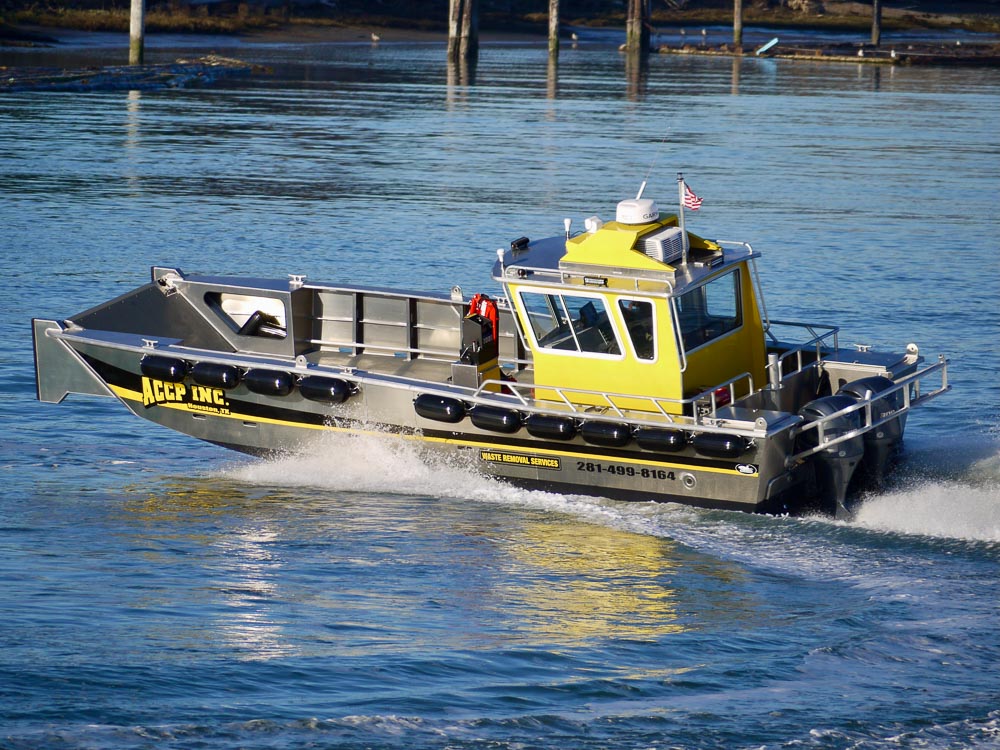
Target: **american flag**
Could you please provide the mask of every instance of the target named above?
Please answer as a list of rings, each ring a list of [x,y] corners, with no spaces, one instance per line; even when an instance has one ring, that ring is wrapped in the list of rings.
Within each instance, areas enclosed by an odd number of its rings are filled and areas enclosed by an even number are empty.
[[[684,183],[684,198],[683,202],[685,207],[690,210],[698,210],[701,206],[702,202],[702,198],[699,197]]]

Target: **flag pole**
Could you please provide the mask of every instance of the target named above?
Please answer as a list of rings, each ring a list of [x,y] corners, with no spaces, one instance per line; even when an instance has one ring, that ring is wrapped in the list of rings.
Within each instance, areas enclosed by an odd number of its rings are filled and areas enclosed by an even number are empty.
[[[678,225],[682,234],[682,265],[686,267],[687,263],[689,245],[688,238],[685,228],[684,209],[685,189],[685,185],[682,172],[678,172],[677,175],[679,201],[678,210]]]

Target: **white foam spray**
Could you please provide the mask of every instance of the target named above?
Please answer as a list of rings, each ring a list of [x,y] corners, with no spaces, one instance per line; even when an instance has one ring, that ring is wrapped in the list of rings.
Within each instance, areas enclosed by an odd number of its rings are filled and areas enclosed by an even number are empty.
[[[276,458],[236,464],[217,473],[222,478],[253,485],[314,488],[332,491],[442,497],[565,513],[581,520],[620,529],[663,536],[657,520],[663,513],[689,515],[697,511],[681,506],[654,506],[650,504],[625,504],[588,496],[568,495],[519,488],[487,476],[476,470],[478,455],[475,451],[445,453],[428,448],[416,442],[380,435],[328,433],[304,450]]]
[[[980,441],[968,446],[960,441],[944,450],[916,452],[906,469],[910,474],[910,481],[901,488],[869,498],[861,505],[853,524],[865,528],[882,531],[970,541],[1000,542],[1000,446]]]
[[[1000,487],[986,488],[949,482],[945,483],[930,483],[906,490],[871,498],[861,506],[853,524],[875,530],[974,541],[1000,542]]]
[[[329,434],[306,450],[283,457],[238,465],[221,473],[225,478],[256,485],[312,487],[337,491],[432,496],[531,508],[569,514],[579,519],[637,533],[671,537],[699,546],[705,535],[768,537],[774,532],[780,536],[795,532],[784,523],[772,518],[770,532],[742,514],[706,515],[705,511],[674,505],[616,503],[598,498],[524,490],[478,473],[475,451],[447,454],[429,449],[416,442],[373,435]],[[881,532],[975,541],[1000,542],[1000,448],[978,459],[959,477],[926,477],[905,488],[868,498],[849,525]],[[691,538],[691,524],[701,529]]]

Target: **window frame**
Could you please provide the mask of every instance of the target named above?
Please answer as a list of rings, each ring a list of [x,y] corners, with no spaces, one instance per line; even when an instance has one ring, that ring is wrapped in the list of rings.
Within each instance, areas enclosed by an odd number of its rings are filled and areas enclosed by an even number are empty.
[[[739,268],[734,268],[706,280],[672,299],[672,305],[674,316],[675,335],[685,354],[693,352],[741,330],[745,324],[745,317],[743,308],[744,298],[742,275]],[[723,329],[707,338],[698,342],[693,346],[689,346],[689,337],[696,333],[708,330],[707,322],[709,318],[719,321],[728,321],[727,316],[711,316],[709,308],[711,301],[707,292],[710,286],[726,279],[733,279],[734,323],[723,322]],[[702,295],[701,309],[697,313],[701,319],[699,325],[686,331],[683,324],[684,311],[681,306],[684,298],[695,294]]]
[[[615,361],[625,359],[625,353],[618,319],[612,310],[614,306],[607,295],[589,292],[545,287],[528,287],[516,289],[518,311],[525,323],[525,332],[529,337],[534,350],[560,356],[573,356]],[[567,297],[585,300],[593,303],[598,309],[598,317],[603,311],[612,334],[613,340],[609,343],[617,348],[617,352],[606,352],[587,349],[582,346],[578,334],[586,329],[577,330],[574,326],[570,308],[565,302]],[[525,295],[534,295],[543,298],[553,317],[559,324],[540,337],[532,318],[531,311],[534,307],[525,299]],[[558,342],[564,344],[571,340],[575,348],[559,348],[548,343],[542,343],[541,339],[555,331],[559,330],[564,324],[567,328],[566,335]],[[582,310],[586,303],[579,306]],[[598,324],[592,327],[599,329]]]
[[[621,317],[625,327],[626,338],[630,348],[631,353],[636,361],[643,364],[652,364],[658,362],[660,355],[660,348],[657,333],[657,321],[655,301],[651,298],[627,295],[629,296],[619,296],[615,298],[618,313]],[[629,303],[634,302],[650,305],[650,319],[651,325],[650,332],[652,343],[652,357],[648,358],[640,356],[624,313],[623,303]]]

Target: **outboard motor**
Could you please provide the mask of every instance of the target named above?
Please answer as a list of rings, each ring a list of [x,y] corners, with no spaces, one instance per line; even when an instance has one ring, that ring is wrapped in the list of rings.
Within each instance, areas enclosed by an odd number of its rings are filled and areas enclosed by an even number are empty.
[[[813,455],[813,463],[821,502],[824,510],[831,513],[838,519],[850,517],[850,511],[846,504],[846,493],[852,476],[864,454],[864,439],[860,435],[823,449]],[[816,399],[800,409],[799,414],[808,423],[814,422],[856,405],[856,400],[846,395],[835,395]],[[856,411],[828,420],[822,427],[824,436],[832,440],[861,427],[860,413]],[[819,445],[819,427],[801,432],[799,451]]]
[[[897,453],[902,438],[905,422],[905,414],[898,416],[875,428],[864,433],[864,456],[858,472],[861,479],[869,486],[876,488],[881,486],[888,466]],[[871,399],[874,395],[892,387],[894,381],[882,376],[871,376],[847,383],[838,391],[838,395],[844,395],[859,401]],[[903,404],[903,391],[896,391],[883,398],[872,401],[871,413],[873,422],[877,422],[901,408]]]

